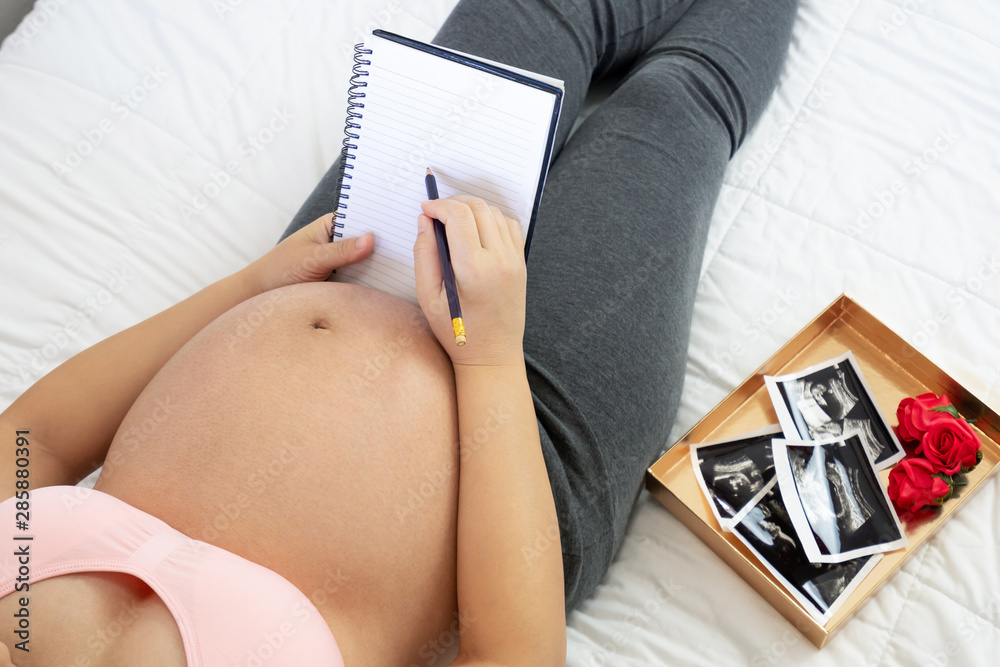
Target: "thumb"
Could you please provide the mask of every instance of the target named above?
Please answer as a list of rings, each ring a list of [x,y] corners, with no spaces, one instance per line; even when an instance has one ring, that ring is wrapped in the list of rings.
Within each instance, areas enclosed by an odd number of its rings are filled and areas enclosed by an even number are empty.
[[[438,247],[432,219],[422,213],[418,218],[418,234],[413,248],[415,276],[418,302],[422,304],[429,303],[431,299],[439,296],[443,277],[440,263]]]
[[[368,233],[361,236],[328,243],[324,247],[324,263],[331,270],[363,260],[372,252],[374,244],[372,234]]]

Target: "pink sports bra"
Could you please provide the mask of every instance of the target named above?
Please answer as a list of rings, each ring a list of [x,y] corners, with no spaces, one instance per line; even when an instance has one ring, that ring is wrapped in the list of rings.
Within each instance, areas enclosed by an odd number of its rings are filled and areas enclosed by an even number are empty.
[[[299,667],[306,665],[344,666],[343,660],[333,635],[317,609],[298,588],[273,571],[210,544],[191,539],[160,520],[108,494],[80,487],[54,486],[30,492],[30,520],[26,531],[17,530],[15,498],[0,504],[1,533],[33,539],[9,541],[0,552],[0,598],[14,591],[19,569],[17,550],[28,549],[29,584],[63,574],[87,572],[122,572],[138,577],[159,595],[177,622],[189,667],[264,665],[271,667]]]

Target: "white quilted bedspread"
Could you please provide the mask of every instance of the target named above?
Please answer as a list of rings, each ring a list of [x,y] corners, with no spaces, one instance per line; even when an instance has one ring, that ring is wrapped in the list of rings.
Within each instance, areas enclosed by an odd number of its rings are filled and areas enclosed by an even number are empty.
[[[351,45],[376,26],[430,40],[455,0],[212,0],[42,0],[0,51],[0,408],[64,359],[244,265],[268,249],[340,149]],[[1000,408],[1000,117],[1000,6],[993,0],[803,0],[786,69],[768,111],[730,166],[715,214],[699,287],[683,403],[672,437],[677,438],[842,291],[853,297],[993,408]],[[822,651],[817,650],[666,510],[643,493],[621,552],[596,594],[569,617],[569,665],[996,665],[1000,654],[1000,499],[995,479],[898,573]]]

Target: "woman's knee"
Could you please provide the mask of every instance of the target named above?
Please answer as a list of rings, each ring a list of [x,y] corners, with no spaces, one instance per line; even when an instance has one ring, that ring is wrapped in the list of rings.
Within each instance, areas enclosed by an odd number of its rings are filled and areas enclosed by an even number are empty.
[[[644,113],[662,121],[660,125],[691,125],[691,131],[704,132],[719,131],[727,140],[729,157],[735,152],[748,132],[750,123],[746,92],[720,64],[694,49],[684,48],[673,48],[648,61],[631,74],[623,87],[633,97]]]
[[[778,0],[762,3],[748,1],[702,0],[694,4],[677,25],[641,57],[630,72],[627,82],[635,85],[637,94],[648,91],[647,98],[650,104],[667,104],[671,100],[683,100],[703,116],[715,119],[729,137],[730,153],[734,153],[763,111],[772,94],[785,59],[797,7],[797,0]]]

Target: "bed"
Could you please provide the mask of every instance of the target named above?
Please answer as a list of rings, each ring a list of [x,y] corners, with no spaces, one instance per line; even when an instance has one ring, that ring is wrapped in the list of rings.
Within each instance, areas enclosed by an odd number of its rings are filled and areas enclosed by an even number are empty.
[[[0,313],[0,409],[46,372],[75,353],[241,267],[268,249],[340,149],[352,45],[375,27],[430,40],[455,0],[280,1],[40,0],[0,47]],[[679,437],[841,292],[850,295],[995,410],[1000,403],[1000,197],[996,196],[1000,158],[1000,6],[992,0],[802,0],[786,68],[766,114],[730,164],[714,216],[697,296],[683,402],[670,442]],[[994,665],[1000,648],[1000,497],[995,477],[934,539],[924,546],[822,651],[816,649],[664,508],[643,491],[617,559],[593,596],[568,617],[568,665]]]

